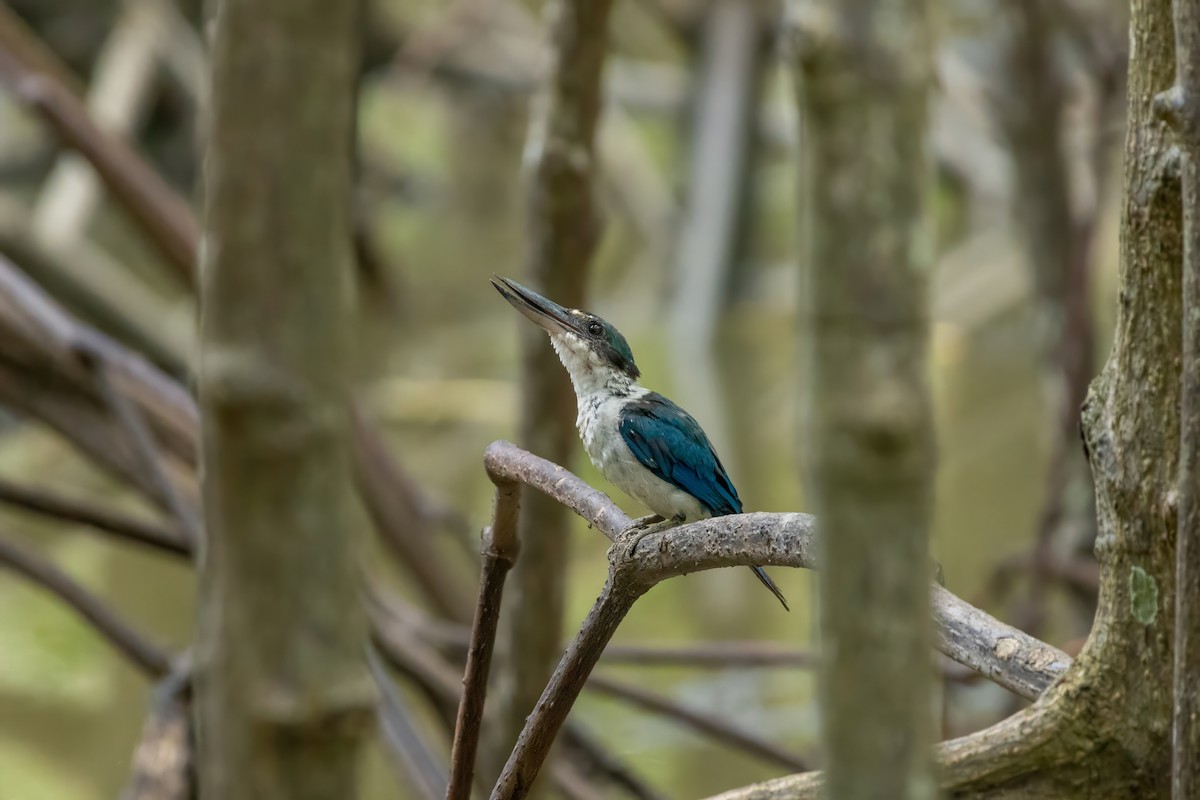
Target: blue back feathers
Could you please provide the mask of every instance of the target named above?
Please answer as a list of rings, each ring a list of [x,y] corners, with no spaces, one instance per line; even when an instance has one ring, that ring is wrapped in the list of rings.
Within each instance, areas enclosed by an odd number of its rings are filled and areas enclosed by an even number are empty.
[[[713,516],[741,513],[742,505],[736,490],[703,430],[692,416],[662,395],[652,392],[639,399],[626,404],[620,413],[619,432],[637,460],[657,477],[688,493],[708,509]]]

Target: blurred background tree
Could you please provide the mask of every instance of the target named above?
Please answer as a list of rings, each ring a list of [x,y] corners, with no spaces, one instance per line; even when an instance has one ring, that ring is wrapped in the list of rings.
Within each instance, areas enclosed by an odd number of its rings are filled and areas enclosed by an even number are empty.
[[[936,171],[931,365],[939,454],[932,548],[951,590],[1074,654],[1089,628],[1098,588],[1093,498],[1078,446],[1077,407],[1110,342],[1116,294],[1119,146],[1123,132],[1127,5],[1109,0],[938,3],[930,132]],[[477,529],[487,521],[492,488],[479,463],[485,444],[518,436],[523,400],[517,324],[485,280],[493,272],[521,275],[532,258],[523,199],[532,179],[524,142],[548,68],[551,25],[539,2],[375,0],[367,4],[358,97],[354,239],[360,300],[356,359],[358,477],[366,505],[355,526],[382,533],[371,541],[373,623],[401,677],[396,697],[416,734],[440,742],[455,701],[459,652],[474,590]],[[791,79],[779,57],[782,9],[752,0],[650,0],[612,5],[593,190],[604,227],[591,263],[587,304],[626,332],[649,384],[680,400],[707,428],[750,509],[805,510],[799,487],[797,408],[796,133]],[[68,311],[178,378],[191,374],[196,314],[184,244],[196,234],[165,200],[196,197],[208,71],[201,3],[160,0],[8,0],[0,23],[0,253]],[[794,771],[786,759],[816,754],[814,679],[807,665],[814,604],[784,616],[740,570],[717,570],[670,582],[642,599],[618,635],[617,645],[764,640],[783,667],[746,669],[713,656],[714,667],[604,665],[617,692],[587,691],[569,727],[553,785],[578,797],[585,776],[605,787],[648,783],[669,796],[697,796]],[[78,409],[16,369],[4,375],[0,479],[119,508],[126,531],[150,524],[160,552],[105,546],[80,527],[4,507],[3,534],[61,566],[108,605],[177,650],[191,641],[195,585],[186,564],[160,553],[186,550],[186,523],[118,431],[91,435],[91,462],[70,445],[98,424],[99,389]],[[51,599],[6,576],[0,584],[0,797],[110,798],[124,786],[148,704],[145,679]],[[126,140],[166,182],[159,188],[119,170],[164,223],[153,228],[62,142],[82,134],[28,78],[33,73],[83,96],[95,125]],[[547,602],[546,630],[575,629],[605,574],[604,542],[570,518],[571,558],[560,565],[562,603]],[[993,722],[1025,701],[946,666],[940,736],[961,735]],[[728,747],[628,702],[630,681],[671,705],[710,714],[783,749],[774,759],[752,746]],[[195,498],[193,424],[183,401],[169,413],[143,407],[181,496]],[[371,746],[363,797],[396,796],[387,747]],[[593,485],[606,488],[559,424],[557,450]],[[775,570],[788,597],[813,597],[808,574]]]

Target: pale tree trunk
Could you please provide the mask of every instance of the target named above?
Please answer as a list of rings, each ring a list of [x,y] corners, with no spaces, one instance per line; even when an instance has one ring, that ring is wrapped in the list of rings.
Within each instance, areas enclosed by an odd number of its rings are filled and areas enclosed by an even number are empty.
[[[355,89],[358,60],[359,4],[292,0],[223,0],[217,4],[213,45],[212,116],[206,156],[200,375],[204,500],[208,537],[202,560],[197,676],[200,797],[210,800],[348,800],[356,796],[357,752],[371,718],[373,695],[363,661],[367,627],[360,601],[346,452],[350,314],[353,299],[350,226]]]
[[[552,5],[552,62],[549,83],[536,108],[526,152],[533,156],[529,204],[530,257],[527,273],[533,287],[570,308],[583,306],[587,269],[599,237],[600,221],[593,188],[596,170],[595,135],[603,97],[601,78],[605,57],[611,0],[560,0]],[[498,776],[523,726],[543,690],[563,650],[562,625],[567,555],[569,510],[535,491],[522,491],[519,527],[520,555],[508,583],[497,696],[500,716],[483,771],[485,782]],[[575,400],[568,378],[540,330],[523,325],[521,442],[527,449],[558,464],[569,464],[577,447]]]
[[[924,0],[884,3],[873,0],[800,0],[794,3],[800,115],[803,126],[804,320],[806,413],[803,428],[806,496],[819,522],[823,740],[828,764],[829,798],[932,798],[936,790],[932,766],[932,695],[928,533],[932,512],[934,451],[928,380],[928,277],[933,254],[924,216],[926,190],[932,176],[925,139],[932,42]]]
[[[1176,130],[1181,151],[1184,246],[1182,314],[1182,362],[1178,529],[1176,564],[1176,589],[1172,789],[1175,800],[1200,796],[1200,3],[1195,0],[1175,0],[1174,13],[1177,71],[1177,86],[1157,100]]]

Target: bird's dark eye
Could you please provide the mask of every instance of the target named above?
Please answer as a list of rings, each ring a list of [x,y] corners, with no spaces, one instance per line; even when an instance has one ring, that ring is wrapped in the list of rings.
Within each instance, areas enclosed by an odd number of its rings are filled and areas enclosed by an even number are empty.
[[[588,325],[588,331],[593,335],[598,336],[603,333],[603,328],[598,322],[593,322]]]

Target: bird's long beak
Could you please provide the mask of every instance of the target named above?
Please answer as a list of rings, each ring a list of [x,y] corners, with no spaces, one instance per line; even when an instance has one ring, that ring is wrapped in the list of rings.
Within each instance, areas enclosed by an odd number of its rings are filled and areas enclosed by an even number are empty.
[[[541,327],[552,335],[567,332],[580,333],[578,320],[571,311],[524,286],[510,279],[494,275],[490,282],[506,300],[526,317]]]

